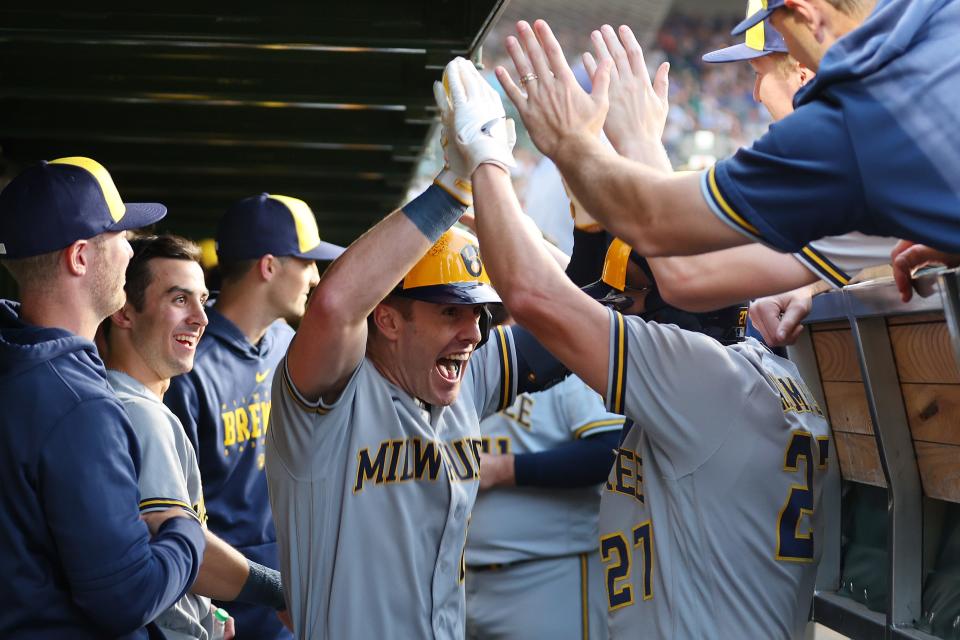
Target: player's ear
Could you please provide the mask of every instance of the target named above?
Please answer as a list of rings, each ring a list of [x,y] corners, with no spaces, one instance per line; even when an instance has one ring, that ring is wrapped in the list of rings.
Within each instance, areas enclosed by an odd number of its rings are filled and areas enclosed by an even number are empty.
[[[122,308],[110,316],[110,320],[114,326],[124,329],[131,329],[133,322],[133,309],[129,302],[125,302]]]
[[[70,275],[81,276],[86,274],[89,267],[90,260],[93,249],[89,240],[82,239],[73,243],[61,251],[61,258]]]
[[[270,281],[278,271],[279,267],[279,261],[277,257],[271,254],[266,254],[261,256],[257,263],[257,268],[262,280],[266,281]]]
[[[372,313],[373,321],[379,333],[391,341],[395,341],[398,337],[403,319],[399,309],[387,304],[381,303],[376,306]]]
[[[791,0],[786,4],[792,16],[798,22],[806,26],[817,39],[821,43],[824,19],[824,11],[827,7],[821,6],[827,4],[822,0]]]

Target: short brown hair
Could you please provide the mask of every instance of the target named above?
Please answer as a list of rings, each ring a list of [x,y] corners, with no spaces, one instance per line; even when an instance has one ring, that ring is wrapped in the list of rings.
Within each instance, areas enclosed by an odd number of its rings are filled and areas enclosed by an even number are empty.
[[[13,259],[4,259],[0,261],[9,272],[21,290],[35,288],[47,285],[56,277],[58,271],[62,253],[67,247],[58,250],[30,257]],[[88,239],[89,244],[98,248],[106,241],[106,234],[101,234]]]
[[[259,259],[245,259],[247,260],[224,261],[220,261],[217,268],[222,282],[228,283],[236,281],[243,277],[258,263]]]
[[[161,258],[192,261],[200,264],[201,250],[197,244],[185,238],[170,234],[139,237],[130,241],[134,254],[130,261],[126,271],[126,281],[124,288],[128,302],[138,311],[142,311],[145,301],[146,290],[153,279],[149,264],[151,260]]]
[[[385,304],[394,308],[398,311],[403,319],[408,321],[412,319],[413,315],[412,307],[414,303],[412,299],[392,294],[390,294],[379,304]],[[373,311],[367,316],[368,334],[373,334],[378,332],[373,316]]]
[[[62,250],[59,250],[25,258],[11,259],[4,259],[0,261],[14,279],[21,290],[39,287],[51,281],[57,273]]]

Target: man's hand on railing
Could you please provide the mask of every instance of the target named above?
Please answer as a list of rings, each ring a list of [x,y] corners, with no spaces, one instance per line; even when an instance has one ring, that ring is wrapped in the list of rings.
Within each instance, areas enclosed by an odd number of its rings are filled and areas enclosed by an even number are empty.
[[[905,240],[900,240],[891,252],[891,260],[893,268],[893,274],[897,288],[904,303],[911,299],[913,294],[912,277],[915,270],[931,264],[940,264],[950,267],[960,266],[960,254],[949,254],[927,246],[918,244]]]
[[[775,347],[791,345],[795,343],[803,329],[802,321],[810,312],[812,304],[811,298],[812,292],[811,286],[808,285],[792,291],[755,300],[750,306],[749,313],[750,319],[755,328],[760,332],[768,346]]]

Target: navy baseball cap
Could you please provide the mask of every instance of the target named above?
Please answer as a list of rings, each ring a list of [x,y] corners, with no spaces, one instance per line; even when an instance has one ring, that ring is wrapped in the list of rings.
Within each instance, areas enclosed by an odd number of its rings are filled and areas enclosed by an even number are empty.
[[[305,202],[299,199],[287,196],[263,193],[239,201],[230,207],[220,221],[216,238],[219,260],[238,260],[259,259],[262,255],[291,256],[314,260],[334,260],[346,249],[321,240],[313,212]]]
[[[768,55],[775,52],[787,53],[787,48],[782,36],[772,26],[768,20],[764,20],[746,30],[745,42],[708,53],[702,57],[703,61],[709,63],[724,63],[749,60]],[[751,8],[755,3],[751,1]]]
[[[735,36],[745,32],[752,27],[767,19],[774,11],[786,5],[786,0],[749,0],[748,7],[747,17],[731,31],[731,35]]]
[[[42,163],[26,168],[0,192],[0,257],[15,259],[31,257],[60,250],[81,239],[88,239],[104,233],[136,229],[155,223],[166,215],[166,207],[157,203],[124,203],[109,173],[101,164],[87,157],[66,157]]]

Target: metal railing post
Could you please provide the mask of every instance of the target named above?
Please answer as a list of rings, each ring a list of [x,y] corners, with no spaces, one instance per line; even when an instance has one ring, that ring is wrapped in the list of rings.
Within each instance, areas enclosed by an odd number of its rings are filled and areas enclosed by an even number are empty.
[[[887,615],[888,633],[894,629],[911,626],[922,616],[923,518],[923,492],[918,467],[902,397],[896,366],[885,319],[881,317],[851,318],[860,365],[881,462],[888,488],[889,597]]]

